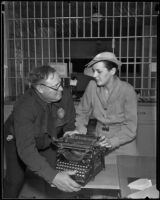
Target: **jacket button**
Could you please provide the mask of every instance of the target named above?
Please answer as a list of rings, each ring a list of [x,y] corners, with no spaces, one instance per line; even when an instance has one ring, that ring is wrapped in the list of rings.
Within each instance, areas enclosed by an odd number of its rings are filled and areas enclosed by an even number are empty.
[[[8,135],[6,139],[8,141],[14,140],[12,139],[14,138],[13,135]]]
[[[109,131],[109,127],[103,127],[102,130],[105,131]]]

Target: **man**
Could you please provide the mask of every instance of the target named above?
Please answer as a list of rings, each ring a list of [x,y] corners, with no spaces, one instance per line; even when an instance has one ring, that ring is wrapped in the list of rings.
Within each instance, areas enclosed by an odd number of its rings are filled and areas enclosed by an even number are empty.
[[[61,79],[55,69],[49,66],[41,66],[43,67],[36,68],[30,73],[29,80],[31,84],[31,88],[27,91],[24,94],[16,103],[12,112],[5,124],[4,129],[5,134],[4,139],[7,167],[6,175],[4,183],[4,198],[17,198],[24,181],[25,170],[27,168],[37,174],[52,186],[55,186],[59,189],[66,192],[76,192],[80,190],[80,185],[75,182],[70,176],[76,173],[75,171],[68,171],[59,173],[55,170],[56,152],[54,147],[52,144],[53,138],[56,138],[69,131],[74,131],[75,127],[74,125],[75,121],[75,111],[71,94],[69,88],[63,88],[61,84]]]

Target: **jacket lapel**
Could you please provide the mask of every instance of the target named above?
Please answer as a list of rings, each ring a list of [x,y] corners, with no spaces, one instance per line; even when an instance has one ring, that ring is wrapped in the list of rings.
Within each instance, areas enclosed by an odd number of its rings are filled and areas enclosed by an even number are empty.
[[[112,91],[108,99],[108,104],[113,103],[118,97],[120,93],[119,94],[120,88],[121,83],[119,78],[117,77],[115,80]]]

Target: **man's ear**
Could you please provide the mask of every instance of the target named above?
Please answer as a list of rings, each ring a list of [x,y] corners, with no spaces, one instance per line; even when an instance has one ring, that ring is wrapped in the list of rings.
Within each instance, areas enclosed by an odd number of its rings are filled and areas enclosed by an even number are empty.
[[[110,71],[112,75],[115,75],[116,71],[116,68],[115,67],[110,70]]]
[[[43,93],[43,89],[42,89],[41,85],[37,85],[36,88],[37,89],[39,93]]]

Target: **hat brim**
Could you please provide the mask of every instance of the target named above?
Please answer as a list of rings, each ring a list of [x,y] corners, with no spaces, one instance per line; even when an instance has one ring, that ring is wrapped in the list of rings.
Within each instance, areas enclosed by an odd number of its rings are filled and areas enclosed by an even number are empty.
[[[88,64],[84,65],[88,68],[91,67],[95,64],[102,61],[109,61],[115,63],[119,68],[122,64],[120,61],[116,60],[112,61],[114,60],[105,59],[101,59],[103,60],[91,60]]]

